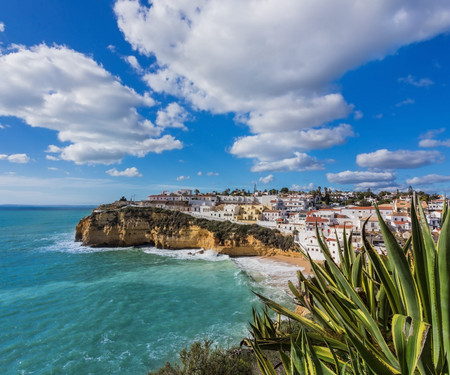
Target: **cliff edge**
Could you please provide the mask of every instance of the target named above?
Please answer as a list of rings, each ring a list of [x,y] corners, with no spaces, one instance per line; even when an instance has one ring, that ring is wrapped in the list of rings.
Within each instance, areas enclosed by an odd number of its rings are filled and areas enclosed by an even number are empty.
[[[257,225],[244,225],[228,222],[221,222],[195,218],[184,213],[149,207],[125,207],[109,209],[96,209],[91,214],[80,221],[77,226],[75,240],[80,242],[84,245],[94,247],[126,247],[143,245],[147,244],[166,249],[192,249],[197,248],[212,249],[218,252],[232,256],[247,256],[258,255],[262,256],[279,255],[299,255],[292,236],[282,235],[279,231],[261,227]]]

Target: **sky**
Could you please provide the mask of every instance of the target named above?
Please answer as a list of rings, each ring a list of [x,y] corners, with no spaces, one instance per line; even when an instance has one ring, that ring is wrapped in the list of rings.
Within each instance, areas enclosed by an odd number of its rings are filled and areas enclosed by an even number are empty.
[[[161,191],[189,188],[207,192],[229,189],[276,189],[311,190],[319,186],[342,190],[405,190],[409,188],[449,195],[450,189],[450,3],[446,0],[381,0],[368,2],[357,0],[155,0],[25,0],[0,2],[0,204],[97,204],[111,202],[123,196],[138,200]]]

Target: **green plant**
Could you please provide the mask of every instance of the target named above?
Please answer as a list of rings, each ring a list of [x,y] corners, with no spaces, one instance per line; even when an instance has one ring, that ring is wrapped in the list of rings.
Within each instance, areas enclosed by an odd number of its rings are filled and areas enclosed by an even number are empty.
[[[305,252],[315,276],[309,280],[298,272],[298,286],[288,284],[298,303],[308,314],[298,314],[262,296],[262,300],[271,310],[296,322],[300,328],[294,333],[285,330],[279,325],[272,322],[266,313],[254,314],[252,329],[253,340],[246,340],[246,344],[253,347],[262,375],[275,375],[274,365],[266,358],[263,350],[278,350],[285,372],[290,375],[299,374],[374,374],[404,374],[439,375],[449,374],[450,328],[450,222],[446,204],[443,214],[441,233],[437,245],[433,240],[420,204],[418,215],[413,201],[411,212],[412,236],[401,248],[376,209],[388,255],[380,255],[365,238],[363,227],[364,247],[358,254],[352,249],[351,240],[344,237],[343,247],[339,249],[340,267],[333,261],[330,251],[316,227],[316,233],[320,248],[326,260],[322,265],[314,263]]]
[[[252,365],[253,357],[249,350],[234,348],[236,349],[225,349],[213,347],[211,341],[206,340],[203,342],[194,342],[189,348],[185,348],[179,353],[181,365],[166,363],[165,366],[154,372],[149,372],[149,375],[252,375]]]

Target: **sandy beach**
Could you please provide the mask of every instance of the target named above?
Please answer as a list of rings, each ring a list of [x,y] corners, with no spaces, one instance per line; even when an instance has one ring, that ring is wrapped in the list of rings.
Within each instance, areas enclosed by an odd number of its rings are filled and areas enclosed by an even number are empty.
[[[279,255],[274,256],[259,257],[261,258],[270,261],[281,263],[289,264],[290,265],[297,266],[301,269],[304,274],[312,274],[312,272],[311,267],[309,263],[305,258],[301,256]]]

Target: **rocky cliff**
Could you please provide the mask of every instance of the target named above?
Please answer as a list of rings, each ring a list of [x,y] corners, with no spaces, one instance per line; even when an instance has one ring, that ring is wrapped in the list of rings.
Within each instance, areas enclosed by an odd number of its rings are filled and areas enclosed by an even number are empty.
[[[221,222],[198,219],[180,212],[147,207],[128,207],[115,209],[94,210],[91,215],[82,219],[76,227],[76,241],[81,241],[85,245],[95,247],[123,247],[143,245],[147,244],[166,249],[184,249],[197,248],[210,249],[232,256],[246,256],[257,255],[298,254],[292,236],[284,236],[277,231],[253,225],[243,225],[226,222]]]

